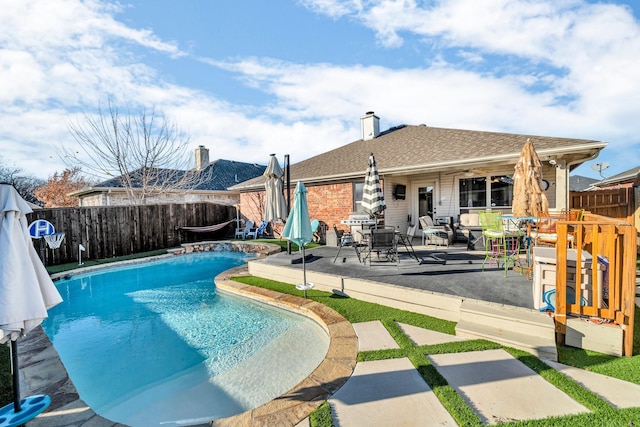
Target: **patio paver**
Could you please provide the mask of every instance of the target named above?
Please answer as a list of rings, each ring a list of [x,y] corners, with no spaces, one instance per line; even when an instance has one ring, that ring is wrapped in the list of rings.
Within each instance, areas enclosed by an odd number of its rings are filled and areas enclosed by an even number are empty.
[[[640,385],[577,368],[550,361],[545,361],[545,363],[567,376],[573,379],[589,390],[595,393],[613,405],[618,408],[623,408],[636,407],[640,405]]]
[[[484,423],[496,423],[517,420],[540,419],[552,416],[559,416],[589,412],[586,408],[561,391],[502,349],[435,355],[428,355],[429,359],[452,387],[467,401]]]
[[[352,325],[358,338],[358,343],[359,351],[365,351],[400,348],[399,346],[380,321],[353,323]]]
[[[452,335],[426,329],[402,323],[397,323],[405,335],[417,346],[428,345],[433,345],[446,343],[459,341],[463,341],[466,339]]]
[[[335,426],[366,426],[370,427],[383,426],[428,426],[432,425],[447,426],[457,426],[457,424],[407,358],[362,362],[357,364],[353,374],[349,379],[329,400],[332,410]]]

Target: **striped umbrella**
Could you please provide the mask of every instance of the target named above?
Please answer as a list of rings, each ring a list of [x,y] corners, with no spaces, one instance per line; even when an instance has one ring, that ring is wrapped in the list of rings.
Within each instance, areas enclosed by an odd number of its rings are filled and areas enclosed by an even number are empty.
[[[378,172],[374,155],[372,152],[369,158],[369,165],[366,172],[365,181],[363,189],[363,194],[362,207],[364,211],[370,215],[375,217],[387,208],[382,191]]]

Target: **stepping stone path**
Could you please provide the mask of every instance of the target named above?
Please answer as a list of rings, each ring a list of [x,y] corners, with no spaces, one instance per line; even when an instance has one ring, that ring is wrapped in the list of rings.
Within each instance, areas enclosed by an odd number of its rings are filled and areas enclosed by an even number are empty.
[[[535,419],[589,412],[586,408],[545,380],[528,367],[501,349],[433,355],[426,356],[437,370],[476,413],[484,423],[491,424],[505,421]],[[357,363],[353,375],[329,400],[336,426],[385,426],[392,425],[413,426],[436,425],[457,425],[407,358],[392,359]],[[572,378],[616,407],[622,408],[640,406],[640,385],[634,384],[564,365],[545,361],[549,366]],[[380,321],[352,324],[359,339],[360,351],[400,348]],[[432,345],[463,340],[458,337],[405,324],[397,324],[415,345]]]

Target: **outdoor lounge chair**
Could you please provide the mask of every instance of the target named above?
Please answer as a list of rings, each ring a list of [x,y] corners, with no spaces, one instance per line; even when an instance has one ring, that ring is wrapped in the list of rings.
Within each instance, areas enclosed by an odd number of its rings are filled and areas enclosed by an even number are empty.
[[[434,244],[434,246],[439,245],[449,246],[449,244],[453,242],[453,232],[449,226],[435,226],[431,217],[427,215],[419,217],[419,221],[422,228],[422,245],[424,245],[427,241]]]
[[[235,232],[235,238],[242,238],[243,240],[252,235],[255,240],[256,236],[256,231],[257,231],[254,227],[254,223],[252,220],[248,220],[245,225],[244,229],[236,229]]]
[[[313,236],[313,238],[314,242],[319,243],[320,241],[320,236],[319,231],[320,221],[317,219],[313,219],[311,222],[311,229]]]
[[[266,230],[269,224],[267,221],[263,220],[262,221],[260,225],[255,231],[254,239],[264,236],[266,234]],[[253,233],[249,231],[249,235],[253,235]]]

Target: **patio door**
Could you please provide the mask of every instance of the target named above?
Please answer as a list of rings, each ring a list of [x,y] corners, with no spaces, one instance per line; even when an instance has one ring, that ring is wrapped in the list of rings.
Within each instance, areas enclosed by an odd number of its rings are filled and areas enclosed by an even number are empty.
[[[412,208],[412,224],[418,224],[420,230],[419,221],[418,217],[428,215],[433,219],[435,215],[435,209],[434,200],[437,200],[435,193],[436,186],[434,181],[421,181],[412,183],[412,196],[411,200]]]

